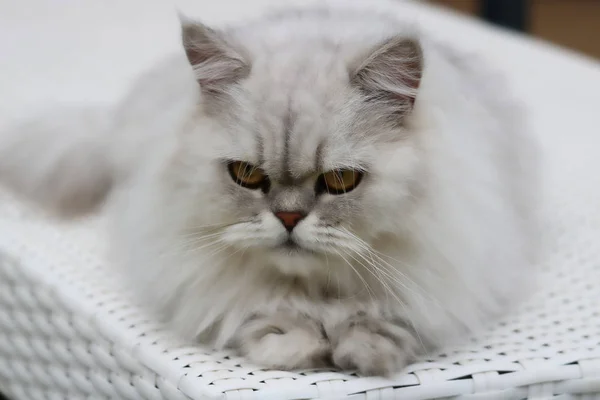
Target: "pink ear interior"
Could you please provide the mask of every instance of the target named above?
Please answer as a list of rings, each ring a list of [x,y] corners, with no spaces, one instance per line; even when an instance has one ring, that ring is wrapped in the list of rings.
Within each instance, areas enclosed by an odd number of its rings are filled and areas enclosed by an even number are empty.
[[[188,60],[194,70],[197,80],[203,89],[215,90],[220,86],[232,83],[246,76],[249,71],[249,66],[240,55],[225,39],[221,33],[211,29],[199,23],[193,23],[185,20],[182,24],[182,36],[183,46]]]

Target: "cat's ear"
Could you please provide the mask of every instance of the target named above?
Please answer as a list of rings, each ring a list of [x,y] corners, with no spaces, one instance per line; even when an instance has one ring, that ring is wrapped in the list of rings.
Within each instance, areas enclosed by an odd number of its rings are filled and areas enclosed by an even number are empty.
[[[250,65],[233,46],[228,43],[223,34],[197,22],[193,22],[180,15],[183,46],[188,60],[193,68],[196,78],[202,89],[213,91],[235,82],[247,76],[250,70]]]
[[[356,63],[354,68],[351,72],[351,82],[370,98],[384,100],[388,103],[395,103],[399,111],[403,112],[410,111],[413,107],[419,89],[423,68],[423,55],[421,47],[417,40],[404,37],[393,37],[372,49]]]

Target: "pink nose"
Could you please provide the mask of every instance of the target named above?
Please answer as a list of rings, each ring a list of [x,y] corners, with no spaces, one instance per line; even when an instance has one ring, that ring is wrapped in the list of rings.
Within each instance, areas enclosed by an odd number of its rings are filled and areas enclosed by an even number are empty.
[[[288,232],[291,232],[294,228],[305,216],[305,214],[301,212],[293,211],[295,212],[279,212],[273,213],[282,223]]]

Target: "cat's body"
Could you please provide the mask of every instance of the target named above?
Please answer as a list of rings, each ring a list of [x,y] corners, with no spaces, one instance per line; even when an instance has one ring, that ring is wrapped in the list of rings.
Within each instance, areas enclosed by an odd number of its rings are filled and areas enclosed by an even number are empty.
[[[186,22],[183,31],[187,57],[170,60],[143,77],[115,114],[111,126],[78,141],[48,159],[35,175],[21,170],[18,155],[0,160],[0,176],[18,191],[44,200],[65,213],[94,208],[111,190],[107,208],[112,220],[113,248],[121,269],[146,301],[180,334],[220,347],[231,346],[258,363],[277,368],[322,366],[329,362],[367,374],[386,374],[396,371],[424,349],[480,327],[483,322],[505,310],[512,299],[519,296],[535,251],[534,195],[536,190],[534,151],[515,106],[492,74],[415,34],[398,29],[406,24],[376,14],[323,9],[286,12],[219,33]],[[345,194],[318,189],[323,172],[348,170],[362,176]],[[261,169],[260,188],[243,187],[230,178],[232,161],[243,161]],[[0,143],[0,154],[19,154],[27,136],[49,139],[47,132],[39,128],[24,130],[19,139]],[[55,192],[41,195],[41,187],[50,175],[57,181]],[[287,227],[281,213],[302,217]],[[97,176],[104,190],[86,190]],[[90,173],[82,154],[97,164]],[[68,155],[79,150],[80,158]]]

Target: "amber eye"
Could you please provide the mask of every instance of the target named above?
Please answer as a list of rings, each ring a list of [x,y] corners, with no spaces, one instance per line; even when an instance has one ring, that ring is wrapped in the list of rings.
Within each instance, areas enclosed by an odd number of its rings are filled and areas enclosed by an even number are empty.
[[[267,177],[261,169],[251,164],[240,161],[236,161],[228,163],[228,169],[232,178],[237,184],[250,189],[257,189],[263,186],[267,180]]]
[[[363,174],[363,172],[349,169],[338,169],[336,170],[328,171],[320,176],[317,182],[317,190],[323,192],[327,192],[331,194],[341,194],[349,192],[355,188],[361,181]]]

